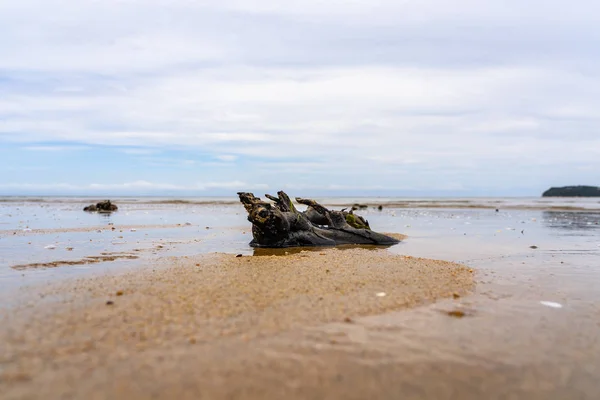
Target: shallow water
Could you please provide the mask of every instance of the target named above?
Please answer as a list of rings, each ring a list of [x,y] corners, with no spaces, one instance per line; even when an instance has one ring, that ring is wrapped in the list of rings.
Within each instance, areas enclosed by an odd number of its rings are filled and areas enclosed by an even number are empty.
[[[155,255],[188,255],[212,252],[223,252],[249,254],[271,254],[270,250],[254,250],[247,245],[251,238],[250,225],[241,206],[222,199],[226,203],[215,203],[215,199],[204,199],[205,203],[165,203],[164,199],[153,199],[146,203],[139,199],[128,199],[118,212],[108,214],[82,213],[82,199],[54,198],[35,201],[0,201],[0,288],[4,289],[49,279],[59,279],[63,276],[122,268],[110,262],[76,267],[36,268],[23,268],[28,265],[61,261],[75,261],[110,254],[134,254],[138,259],[127,264],[135,265]],[[367,218],[375,230],[382,232],[399,232],[409,235],[408,240],[390,248],[390,252],[460,262],[479,267],[510,259],[535,262],[548,255],[574,266],[584,265],[600,254],[600,211],[547,211],[532,209],[525,209],[447,208],[397,208],[386,206],[381,212],[372,206],[358,212]],[[589,272],[591,280],[600,278],[599,272],[592,268]],[[353,199],[337,199],[352,204]],[[563,199],[582,203],[581,199]],[[282,255],[292,250],[275,252]],[[545,198],[526,201],[547,201]],[[558,205],[561,200],[549,199]]]
[[[469,207],[451,208],[437,207],[411,208],[386,206],[381,212],[372,206],[360,211],[377,231],[407,233],[408,239],[388,249],[392,253],[460,262],[477,269],[477,286],[473,295],[407,311],[359,319],[353,324],[333,324],[285,334],[268,342],[273,363],[285,365],[285,360],[292,358],[317,370],[323,366],[323,374],[341,370],[349,376],[361,376],[353,384],[359,394],[362,382],[377,381],[392,387],[413,387],[415,398],[504,398],[593,399],[600,395],[600,291],[600,213],[593,210],[594,201],[585,202],[589,210],[563,211],[536,209],[530,202],[523,208],[489,208]],[[109,215],[84,213],[77,202],[24,202],[0,202],[0,290],[6,295],[12,289],[43,282],[133,268],[159,256],[186,255],[213,252],[226,252],[253,255],[275,254],[284,255],[295,250],[255,250],[249,247],[250,225],[242,207],[237,204],[199,203],[170,204],[133,201],[123,204],[118,212]],[[30,264],[64,260],[76,260],[103,254],[135,254],[138,259],[69,266],[13,268]],[[379,387],[368,394],[381,398],[395,398]],[[462,310],[466,317],[450,318],[445,311]],[[324,368],[335,360],[335,368]],[[553,205],[564,204],[552,199]],[[344,199],[351,204],[357,199]]]

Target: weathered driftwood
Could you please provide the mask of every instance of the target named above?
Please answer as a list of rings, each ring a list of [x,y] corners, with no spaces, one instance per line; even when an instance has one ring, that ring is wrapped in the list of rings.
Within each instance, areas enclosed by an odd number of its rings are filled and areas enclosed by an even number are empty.
[[[251,193],[241,192],[237,193],[248,214],[248,219],[252,224],[253,239],[249,244],[254,247],[270,247],[274,248],[304,246],[332,246],[346,244],[390,245],[398,243],[397,239],[371,230],[367,220],[351,212],[330,210],[311,199],[296,198],[296,202],[309,206],[305,212],[299,212],[285,192],[279,191],[277,197],[266,195],[273,203],[265,202]]]

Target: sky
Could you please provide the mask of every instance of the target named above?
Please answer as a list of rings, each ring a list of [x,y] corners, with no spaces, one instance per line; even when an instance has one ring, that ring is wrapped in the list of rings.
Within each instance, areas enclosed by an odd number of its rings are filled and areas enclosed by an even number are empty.
[[[282,189],[294,195],[495,196],[537,196],[551,186],[600,183],[600,2],[589,0],[453,0],[216,0],[0,0],[0,195],[235,195],[236,191],[273,192]]]

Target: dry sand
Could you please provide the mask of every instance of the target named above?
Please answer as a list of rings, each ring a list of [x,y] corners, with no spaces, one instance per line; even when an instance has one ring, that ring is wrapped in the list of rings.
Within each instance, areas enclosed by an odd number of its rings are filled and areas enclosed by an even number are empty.
[[[327,397],[328,393],[366,395],[378,384],[377,380],[365,379],[331,389],[342,369],[334,353],[306,365],[285,355],[273,358],[279,336],[292,334],[302,340],[304,330],[332,322],[351,324],[357,316],[378,314],[432,302],[439,298],[464,296],[473,286],[473,270],[453,263],[393,255],[382,249],[354,249],[306,251],[281,256],[242,256],[217,254],[161,260],[160,265],[128,273],[75,280],[45,288],[28,288],[19,307],[3,311],[0,327],[0,399],[46,399],[69,398],[101,399],[176,398],[258,398],[307,397],[304,387],[311,387],[310,397]],[[310,382],[297,379],[304,375]]]

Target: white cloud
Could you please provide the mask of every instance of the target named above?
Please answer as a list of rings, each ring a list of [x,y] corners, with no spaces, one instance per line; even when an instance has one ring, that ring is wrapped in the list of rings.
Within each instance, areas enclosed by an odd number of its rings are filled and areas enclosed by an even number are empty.
[[[248,190],[255,189],[268,189],[269,186],[265,184],[251,184],[239,181],[225,182],[217,182],[197,183],[186,185],[182,185],[154,182],[139,180],[139,181],[116,183],[93,183],[81,185],[66,183],[0,183],[0,189],[17,189],[31,191],[42,190],[56,191],[65,190],[71,192],[120,192],[153,191],[167,191],[190,192],[204,191],[212,189]]]
[[[156,154],[160,152],[158,149],[144,148],[126,148],[122,149],[119,149],[119,151],[125,154],[136,155],[152,155]]]
[[[238,159],[238,156],[234,155],[226,154],[222,155],[216,155],[214,158],[221,161],[226,162],[232,162]]]
[[[66,146],[44,145],[39,146],[24,146],[23,149],[29,151],[54,152],[75,151],[88,150],[92,148],[88,146]]]
[[[349,179],[355,187],[477,187],[490,184],[487,176],[496,176],[493,184],[508,187],[525,178],[545,184],[600,167],[598,130],[600,126],[600,85],[595,32],[600,21],[600,2],[576,1],[568,7],[558,1],[394,0],[312,0],[268,1],[108,0],[102,1],[26,0],[0,3],[0,143],[46,153],[77,149],[113,146],[141,169],[128,168],[127,183],[112,189],[188,190],[178,188],[228,189],[222,184],[187,185],[192,180],[231,182],[231,188],[255,179],[275,185],[285,184],[334,190]],[[173,184],[149,184],[156,178],[142,167],[172,171]]]

